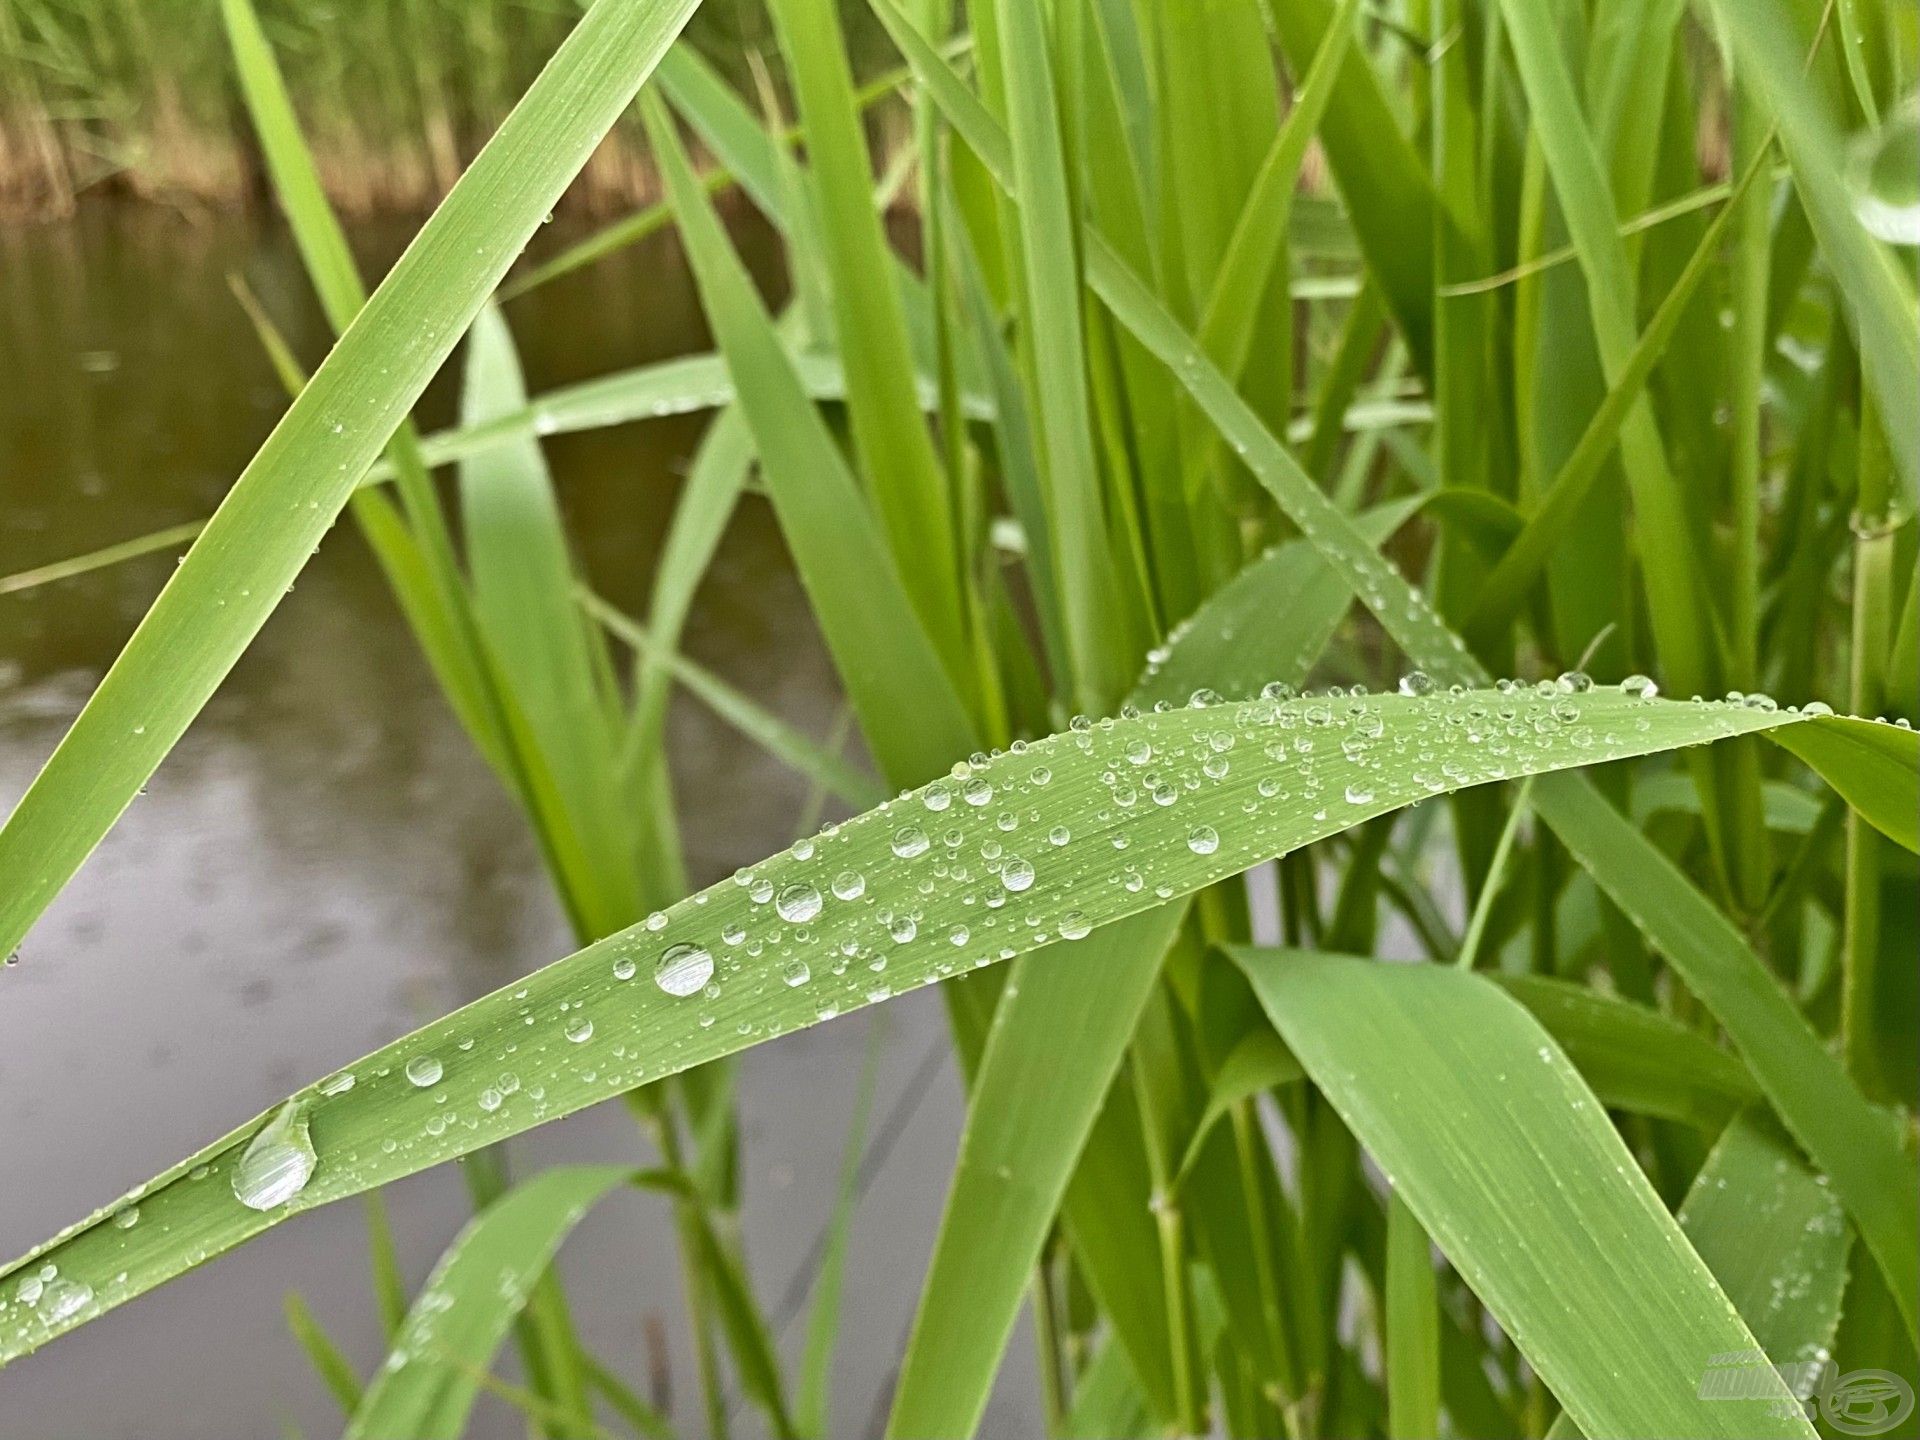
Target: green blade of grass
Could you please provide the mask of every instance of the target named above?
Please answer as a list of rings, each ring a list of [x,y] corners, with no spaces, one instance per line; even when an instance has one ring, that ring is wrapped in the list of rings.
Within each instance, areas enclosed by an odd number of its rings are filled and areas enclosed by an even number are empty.
[[[871,175],[833,0],[774,0],[771,8],[800,109],[810,164],[819,187],[821,252],[831,284],[835,326],[849,370],[849,406],[855,443],[874,501],[896,555],[915,557],[915,573],[904,577],[916,611],[952,676],[964,676],[970,659],[960,580],[960,562],[944,478],[909,384],[912,368],[905,316],[895,287],[883,281],[894,268],[872,200]],[[685,234],[687,202],[676,203]]]
[[[1583,793],[1545,778],[1535,788],[1535,804],[1577,861],[1583,864],[1613,899],[1642,925],[1652,942],[1726,1028],[1756,1079],[1791,1132],[1829,1175],[1898,1297],[1907,1278],[1920,1285],[1920,1248],[1910,1219],[1920,1204],[1920,1185],[1892,1122],[1871,1107],[1772,974],[1758,965],[1730,922],[1658,850],[1626,840],[1639,833],[1610,806],[1588,804]],[[1915,1327],[1912,1296],[1901,1305],[1911,1333]]]
[[[1307,542],[1290,540],[1270,549],[1213,592],[1196,612],[1173,627],[1164,646],[1150,656],[1148,670],[1133,694],[1134,704],[1181,703],[1196,690],[1209,687],[1229,696],[1249,696],[1271,679],[1295,684],[1305,679],[1353,602],[1351,589]],[[1357,518],[1358,529],[1373,543],[1383,543],[1421,507],[1421,499],[1390,502]]]
[[[1576,1421],[1594,1434],[1706,1437],[1812,1436],[1811,1426],[1776,1403],[1789,1393],[1706,1403],[1697,1394],[1701,1371],[1713,1355],[1755,1348],[1752,1335],[1657,1197],[1583,1081],[1526,1011],[1478,976],[1447,967],[1391,965],[1304,952],[1236,951],[1276,1027],[1430,1234]]]
[[[1847,187],[1844,147],[1836,120],[1822,107],[1807,76],[1800,27],[1780,0],[1711,0],[1709,7],[1732,44],[1736,60],[1756,96],[1772,114],[1800,196],[1822,252],[1845,299],[1847,316],[1858,339],[1865,377],[1881,414],[1889,418],[1886,430],[1910,505],[1920,502],[1920,428],[1895,417],[1911,417],[1914,395],[1920,392],[1920,328],[1910,267],[1903,268],[1860,222]]]
[[[1701,1393],[1713,1393],[1716,1380],[1745,1379],[1750,1367],[1764,1363],[1777,1368],[1798,1399],[1809,1398],[1838,1324],[1852,1238],[1839,1205],[1828,1186],[1806,1168],[1790,1141],[1760,1116],[1745,1115],[1728,1123],[1692,1184],[1676,1216],[1682,1230],[1747,1323],[1760,1347],[1754,1354],[1720,1358],[1701,1372]],[[1581,1430],[1564,1413],[1547,1432],[1548,1440],[1578,1440]]]
[[[1434,261],[1431,243],[1437,201],[1429,174],[1387,102],[1378,77],[1364,53],[1348,53],[1318,131],[1366,260],[1421,372],[1431,373]],[[1296,67],[1303,67],[1324,41],[1335,11],[1334,0],[1276,0],[1268,6],[1283,49]]]
[[[1867,822],[1910,852],[1920,851],[1920,806],[1916,806],[1915,776],[1920,767],[1920,731],[1838,717],[1834,723],[1806,731],[1786,731],[1777,736],[1775,741],[1814,768]]]
[[[975,1432],[1038,1253],[1139,1017],[1186,907],[1169,904],[1120,922],[1057,958],[1041,954],[1018,962],[999,1005],[969,1097],[968,1122],[895,1394],[887,1434],[914,1440]],[[1043,1089],[1049,1098],[1044,1110],[1030,1104]],[[1088,992],[1097,985],[1101,1003],[1088,1004]]]
[[[1123,1349],[1117,1341],[1109,1337],[1077,1377],[1072,1407],[1060,1432],[1064,1440],[1110,1440],[1114,1437],[1147,1433],[1152,1423]]]
[[[500,300],[508,301],[650,237],[671,225],[673,217],[671,205],[663,199],[605,226],[517,276],[501,288]],[[903,67],[877,77],[860,88],[856,98],[863,114],[895,95],[911,74]],[[725,166],[711,168],[701,181],[709,194],[717,196],[742,179]],[[666,80],[665,68],[682,65],[683,50],[672,50],[663,63],[662,81]],[[790,147],[800,134],[797,125],[783,131],[780,142]]]
[[[1014,193],[1025,205],[1020,229],[1020,306],[1034,397],[1032,416],[1049,525],[1045,536],[1029,536],[1029,544],[1051,544],[1069,658],[1072,701],[1082,709],[1105,709],[1129,681],[1125,669],[1138,646],[1129,643],[1110,550],[1086,384],[1087,365],[1076,240],[1045,31],[1038,10],[1017,0],[995,0],[1002,35],[1003,86],[1007,95]]]
[[[886,1026],[881,1021],[870,1026],[867,1050],[842,1158],[839,1187],[812,1287],[795,1409],[796,1431],[812,1440],[823,1440],[830,1435],[830,1395],[833,1365],[843,1317],[841,1299],[847,1257],[855,1215],[861,1195],[860,1176],[871,1107]]]
[[[1383,1315],[1389,1436],[1396,1440],[1419,1440],[1440,1434],[1440,1334],[1436,1285],[1429,1238],[1397,1187],[1389,1198]]]
[[[356,485],[511,262],[691,13],[698,0],[598,0],[400,259],[245,470],[0,833],[0,872],[9,878],[0,900],[0,952],[10,952],[138,792],[271,613]]]
[[[413,1303],[387,1362],[352,1414],[345,1440],[404,1435],[422,1440],[453,1440],[463,1433],[482,1375],[562,1242],[588,1211],[615,1188],[629,1183],[676,1189],[670,1180],[616,1166],[566,1166],[549,1169],[511,1189],[476,1215],[446,1250]]]
[[[1724,1126],[1735,1112],[1758,1097],[1755,1082],[1739,1061],[1691,1029],[1655,1010],[1572,983],[1544,976],[1491,974],[1488,978],[1521,1002],[1552,1037],[1607,1106],[1675,1120],[1712,1131]]]
[[[289,1292],[283,1301],[289,1329],[315,1371],[344,1414],[351,1415],[361,1402],[362,1392],[360,1381],[351,1364],[326,1332],[298,1292]]]
[[[364,1207],[372,1285],[376,1307],[386,1339],[390,1345],[404,1320],[408,1305],[407,1287],[400,1266],[383,1192],[372,1190],[366,1193]]]
[[[600,598],[583,594],[582,601],[588,612],[618,638],[659,664],[662,673],[675,679],[714,714],[769,753],[846,804],[863,810],[875,806],[885,797],[885,787],[823,745],[817,744],[697,663],[660,646],[649,632]]]
[[[1753,159],[1728,202],[1703,233],[1685,267],[1664,296],[1569,455],[1543,489],[1537,509],[1485,579],[1475,589],[1473,608],[1461,628],[1471,638],[1498,633],[1519,609],[1524,598],[1574,524],[1587,497],[1617,445],[1620,430],[1687,311],[1697,288],[1714,266],[1721,240],[1765,166],[1765,149]]]
[[[1581,697],[1569,719],[1565,696],[1468,692],[1459,696],[1264,700],[1155,713],[1072,729],[976,765],[834,828],[628,929],[439,1020],[299,1093],[266,1124],[258,1118],[7,1268],[54,1263],[69,1283],[31,1303],[0,1285],[0,1363],[17,1356],[298,1213],[486,1146],[533,1126],[828,1017],[1157,907],[1261,862],[1436,793],[1547,768],[1576,766],[1819,720],[1717,704],[1683,704],[1596,692]],[[250,1178],[298,1139],[315,1161],[291,1196],[259,1195]],[[1176,803],[1162,806],[1140,789],[1130,751],[1147,744]],[[935,868],[984,876],[983,889],[921,886]],[[111,1223],[124,1204],[138,1204],[137,1224]],[[1137,892],[1120,883],[1130,867],[1150,881]]]
[[[574,602],[575,566],[538,435],[529,427],[516,440],[463,462],[458,479],[473,618],[504,688],[511,690],[595,876],[592,884],[609,899],[600,908],[617,921],[630,921],[642,907],[635,883],[632,831],[620,808],[620,790],[615,781],[615,740],[599,677],[598,638]],[[527,399],[514,342],[497,308],[487,305],[476,318],[468,342],[462,401],[462,422],[477,425],[526,408]]]
[[[1608,386],[1619,386],[1632,357],[1635,279],[1618,232],[1618,218],[1604,167],[1563,59],[1559,37],[1544,8],[1518,0],[1504,0],[1502,12],[1532,109],[1533,134],[1538,138],[1584,274],[1592,329]],[[1688,515],[1649,404],[1644,397],[1629,404],[1620,425],[1618,444],[1632,494],[1649,613],[1660,658],[1676,691],[1711,692],[1721,674],[1706,618],[1714,612],[1701,586],[1703,572]]]
[[[709,318],[740,387],[740,402],[754,436],[774,504],[827,642],[883,772],[894,782],[911,782],[935,773],[972,748],[972,723],[927,633],[919,627],[897,567],[826,425],[801,389],[742,266],[693,176],[664,108],[653,100],[646,112]]]

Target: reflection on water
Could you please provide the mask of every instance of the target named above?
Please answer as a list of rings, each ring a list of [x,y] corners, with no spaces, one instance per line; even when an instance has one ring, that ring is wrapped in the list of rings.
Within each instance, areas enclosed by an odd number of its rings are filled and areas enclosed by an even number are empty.
[[[13,1256],[310,1079],[571,947],[520,820],[450,719],[359,540],[345,524],[328,541],[199,720],[0,980],[0,1256]],[[233,222],[106,212],[0,239],[0,575],[207,514],[283,408],[284,399],[227,284],[241,274],[312,365],[325,341],[286,237]],[[316,1435],[339,1423],[280,1323],[283,1292],[298,1288],[363,1367],[379,1355],[356,1211],[346,1205],[304,1219],[13,1366],[0,1389],[0,1432],[10,1436],[267,1434],[289,1419]],[[929,995],[891,1006],[880,1099],[905,1127],[860,1213],[835,1428],[858,1434],[884,1390],[931,1241],[957,1129],[958,1097],[944,1072],[922,1093],[909,1080],[943,1044],[938,1002]],[[800,1269],[827,1211],[866,1029],[857,1016],[753,1053],[743,1067],[750,1250],[763,1295],[777,1298]],[[12,806],[163,582],[172,560],[162,555],[0,600],[0,809]],[[689,626],[688,650],[817,735],[829,727],[836,693],[768,513],[750,498],[730,531]],[[509,313],[536,391],[705,344],[691,291],[670,239],[519,300]],[[699,420],[655,422],[549,441],[572,534],[596,587],[628,607],[640,604]],[[606,1357],[638,1376],[646,1326],[663,1326],[679,1415],[696,1413],[668,1233],[655,1202],[620,1196],[587,1221],[565,1260],[584,1328]],[[805,787],[695,709],[680,707],[669,732],[692,872],[701,884],[784,843]],[[460,1179],[448,1170],[394,1187],[396,1225],[416,1279],[467,1213]],[[520,1141],[521,1164],[642,1155],[619,1107],[605,1107]],[[1027,1347],[1016,1341],[997,1411],[1013,1429],[1033,1413]],[[422,403],[427,424],[446,423],[452,402],[444,379]],[[512,1414],[495,1406],[474,1433],[518,1434]],[[404,235],[369,236],[369,254],[387,258]]]

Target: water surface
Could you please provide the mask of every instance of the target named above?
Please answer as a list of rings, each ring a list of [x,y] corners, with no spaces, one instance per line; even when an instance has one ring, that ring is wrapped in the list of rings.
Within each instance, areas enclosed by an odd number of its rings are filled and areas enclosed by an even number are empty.
[[[0,1253],[14,1256],[320,1074],[572,948],[521,820],[451,719],[350,522],[341,523],[174,754],[0,976]],[[207,514],[286,404],[228,284],[244,276],[312,366],[326,339],[284,233],[230,218],[100,209],[65,224],[0,234],[0,576]],[[365,1373],[380,1355],[358,1209],[351,1203],[308,1215],[21,1361],[0,1376],[0,1435],[187,1438],[333,1432],[340,1421],[283,1327],[283,1295],[298,1290]],[[858,1217],[836,1394],[835,1434],[860,1435],[876,1422],[932,1241],[961,1115],[937,997],[926,992],[888,1006],[877,1116],[888,1132]],[[745,1231],[761,1298],[785,1319],[830,1205],[869,1020],[858,1014],[750,1052],[743,1065]],[[0,811],[13,805],[166,578],[170,553],[0,599]],[[768,510],[750,497],[734,521],[688,627],[688,651],[817,736],[829,730],[838,695]],[[535,391],[706,345],[690,285],[670,236],[515,302],[508,311]],[[643,1386],[657,1347],[685,1434],[700,1430],[669,1225],[657,1201],[619,1195],[587,1219],[562,1261],[589,1342]],[[688,417],[548,441],[572,536],[595,587],[629,608],[639,605],[701,420]],[[676,701],[669,738],[693,881],[702,885],[786,843],[806,787],[690,704]],[[446,1167],[389,1189],[406,1265],[416,1282],[468,1213],[460,1175]],[[606,1105],[514,1142],[515,1164],[648,1158],[622,1108]],[[1017,1337],[986,1433],[1032,1429],[1031,1346]],[[521,1434],[512,1412],[484,1401],[473,1434]],[[420,411],[428,426],[449,420],[452,390],[443,376]],[[405,239],[397,230],[359,237],[376,265]]]

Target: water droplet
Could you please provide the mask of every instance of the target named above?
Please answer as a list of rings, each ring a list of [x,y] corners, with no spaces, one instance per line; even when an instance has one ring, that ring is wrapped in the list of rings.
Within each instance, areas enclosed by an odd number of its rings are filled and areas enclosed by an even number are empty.
[[[1187,843],[1190,850],[1197,855],[1210,855],[1219,848],[1219,834],[1210,826],[1199,826],[1190,832]]]
[[[112,1222],[115,1227],[123,1230],[132,1228],[138,1223],[140,1216],[140,1211],[137,1204],[129,1204],[116,1211],[112,1218]]]
[[[1832,707],[1824,702],[1816,700],[1804,705],[1801,710],[1802,715],[1815,718],[1830,716],[1834,714]]]
[[[1048,839],[1050,844],[1057,847],[1068,845],[1071,836],[1068,827],[1061,825],[1055,825],[1049,832]]]
[[[894,854],[901,858],[911,858],[921,855],[928,850],[930,843],[925,831],[916,826],[906,826],[897,831],[893,837],[891,845]]]
[[[417,1087],[425,1088],[434,1085],[442,1078],[443,1067],[438,1058],[431,1055],[418,1055],[408,1060],[404,1068],[404,1072],[408,1080]]]
[[[1345,799],[1349,804],[1364,805],[1371,803],[1374,798],[1374,792],[1364,784],[1355,783],[1347,786],[1345,792]]]
[[[81,1282],[60,1278],[47,1283],[40,1297],[39,1307],[48,1323],[57,1324],[74,1316],[94,1298],[92,1288]]]
[[[687,997],[699,993],[711,979],[714,967],[712,957],[706,949],[694,943],[684,942],[669,947],[656,962],[654,977],[660,990],[677,997]]]
[[[944,783],[936,781],[928,785],[922,793],[922,802],[927,810],[937,812],[944,811],[951,805],[952,793]]]
[[[481,1091],[477,1099],[477,1104],[482,1111],[489,1113],[497,1111],[504,1102],[504,1097],[498,1089],[491,1087],[487,1087]]]
[[[787,963],[782,972],[785,983],[791,987],[800,987],[808,983],[811,977],[809,965],[803,960],[796,958]]]
[[[1886,119],[1878,131],[1860,136],[1851,146],[1847,173],[1857,216],[1864,227],[1880,239],[1896,245],[1920,245],[1920,101],[1911,101]]]
[[[595,1031],[592,1021],[583,1015],[577,1015],[570,1018],[563,1029],[566,1040],[576,1044],[583,1043],[590,1039]]]
[[[340,1072],[323,1080],[317,1087],[319,1093],[324,1096],[336,1096],[352,1090],[356,1083],[356,1077],[351,1070]]]
[[[781,889],[775,901],[775,909],[782,919],[798,924],[813,919],[821,912],[823,901],[819,892],[811,883],[797,882]]]
[[[257,1211],[271,1210],[295,1198],[306,1186],[318,1161],[308,1130],[304,1111],[294,1102],[284,1105],[254,1136],[235,1165],[230,1179],[234,1195],[245,1205]]]
[[[1657,684],[1649,677],[1643,674],[1636,673],[1628,676],[1620,682],[1619,688],[1622,693],[1632,698],[1645,700],[1655,698],[1659,693]]]
[[[1436,687],[1431,677],[1422,671],[1414,670],[1401,677],[1398,686],[1399,693],[1404,696],[1420,697],[1432,694]]]
[[[1034,882],[1035,874],[1033,866],[1023,858],[1015,856],[1007,859],[1002,868],[1001,875],[1002,884],[1010,892],[1023,892],[1030,888]]]
[[[917,934],[917,923],[911,915],[901,914],[887,922],[890,936],[895,942],[904,944],[913,940]]]
[[[637,964],[632,956],[622,956],[613,963],[612,972],[617,981],[626,981],[632,979],[637,971]]]
[[[845,901],[857,899],[864,893],[866,881],[863,875],[857,871],[850,870],[842,872],[833,879],[831,889],[836,898]]]
[[[1576,670],[1562,673],[1558,678],[1557,685],[1562,692],[1572,694],[1584,693],[1592,689],[1592,680],[1584,673]]]
[[[975,777],[966,782],[962,790],[962,796],[970,806],[981,807],[987,804],[992,799],[994,792],[992,785],[983,778]]]
[[[1059,922],[1059,933],[1062,938],[1068,940],[1082,939],[1090,933],[1092,926],[1087,916],[1078,909],[1064,913]]]

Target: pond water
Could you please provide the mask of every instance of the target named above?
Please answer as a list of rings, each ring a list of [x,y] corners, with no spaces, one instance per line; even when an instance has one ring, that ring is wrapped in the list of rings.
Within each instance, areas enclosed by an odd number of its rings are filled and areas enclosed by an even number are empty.
[[[19,965],[0,971],[0,1257],[16,1255],[310,1080],[572,948],[523,824],[452,720],[351,523],[342,523],[150,786],[28,939]],[[62,225],[0,232],[0,576],[207,514],[286,403],[228,284],[236,274],[264,301],[310,366],[325,338],[285,234],[238,218],[101,208]],[[10,1437],[205,1437],[336,1432],[340,1418],[284,1327],[283,1297],[298,1291],[365,1374],[381,1355],[359,1210],[352,1202],[303,1217],[10,1367],[0,1382],[0,1433]],[[930,990],[887,1006],[867,1187],[856,1221],[835,1387],[835,1435],[876,1434],[939,1216],[962,1113],[938,998]],[[796,1303],[829,1208],[872,1014],[866,1011],[749,1052],[742,1065],[745,1233],[757,1289],[797,1357]],[[173,552],[0,598],[0,813],[15,803],[165,579]],[[702,590],[686,638],[687,651],[816,736],[828,731],[838,694],[768,510],[747,499]],[[669,1223],[657,1201],[618,1195],[582,1224],[561,1265],[587,1341],[643,1388],[665,1384],[685,1434],[702,1433]],[[535,391],[706,345],[690,284],[670,236],[530,294],[508,310]],[[699,419],[636,424],[547,442],[575,543],[594,585],[629,608],[642,600]],[[806,787],[695,707],[677,706],[669,739],[693,880],[702,885],[786,843]],[[388,1190],[403,1260],[416,1283],[469,1213],[462,1178],[449,1167]],[[651,1158],[620,1106],[602,1106],[513,1143],[514,1165]],[[990,1435],[1037,1430],[1030,1342],[1017,1335],[984,1429]],[[523,1434],[514,1411],[483,1399],[472,1434]],[[452,395],[444,376],[421,407],[427,425],[446,423]],[[359,236],[376,264],[405,238],[396,231]]]

